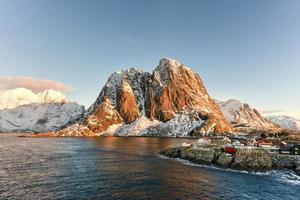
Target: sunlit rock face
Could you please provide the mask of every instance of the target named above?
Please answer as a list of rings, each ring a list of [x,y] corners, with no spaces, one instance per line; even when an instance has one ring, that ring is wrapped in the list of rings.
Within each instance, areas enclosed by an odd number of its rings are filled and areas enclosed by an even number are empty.
[[[232,128],[223,115],[215,101],[209,96],[201,79],[198,74],[194,73],[192,69],[172,59],[166,58],[162,58],[152,74],[139,69],[132,68],[116,72],[111,75],[103,88],[94,104],[85,112],[82,118],[77,124],[55,133],[57,136],[73,135],[77,136],[106,135],[150,135],[167,136],[172,135],[183,136],[201,133],[203,134],[231,132]],[[84,131],[78,131],[79,129]]]
[[[117,109],[119,113],[125,122],[126,123],[131,123],[137,119],[140,115],[140,113],[139,108],[137,103],[136,98],[130,85],[126,80],[123,80],[120,87],[119,92],[117,96]]]
[[[102,102],[98,108],[94,111],[92,115],[87,116],[83,122],[84,125],[88,127],[88,129],[92,132],[101,132],[107,129],[110,125],[115,124],[121,123],[124,121],[123,120],[120,115],[115,109],[112,105],[109,99],[105,95]]]
[[[196,130],[207,132],[230,132],[232,129],[225,119],[218,106],[208,94],[204,85],[199,75],[193,72],[192,69],[172,59],[163,58],[160,62],[159,66],[155,68],[151,78],[150,83],[147,101],[148,103],[146,108],[148,117],[157,119],[165,122],[173,118],[177,113],[188,109],[197,111],[200,118],[205,119],[205,122]]]

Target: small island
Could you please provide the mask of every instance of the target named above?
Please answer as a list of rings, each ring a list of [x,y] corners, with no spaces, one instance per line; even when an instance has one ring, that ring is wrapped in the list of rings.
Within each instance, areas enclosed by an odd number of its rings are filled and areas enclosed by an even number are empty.
[[[164,156],[171,158],[178,158],[190,161],[197,164],[217,166],[221,168],[228,168],[238,170],[253,172],[263,172],[275,169],[289,169],[294,171],[298,175],[300,175],[300,155],[293,155],[292,151],[296,154],[299,152],[299,146],[300,145],[288,148],[289,144],[286,144],[280,148],[266,143],[263,139],[260,146],[258,143],[250,145],[237,141],[233,142],[227,137],[220,139],[213,140],[207,137],[203,137],[193,144],[189,143],[184,143],[180,146],[171,147],[160,151],[159,153]]]

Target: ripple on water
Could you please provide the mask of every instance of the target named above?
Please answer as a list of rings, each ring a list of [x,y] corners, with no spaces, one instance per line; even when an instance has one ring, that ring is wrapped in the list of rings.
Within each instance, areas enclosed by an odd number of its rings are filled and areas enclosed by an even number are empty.
[[[300,187],[300,176],[296,175],[293,171],[287,170],[282,171],[278,170],[273,170],[271,174],[270,175],[276,179],[276,180],[281,182],[284,183],[288,183],[294,185],[299,185]]]
[[[124,138],[118,137],[85,139],[85,138],[16,138],[11,135],[0,135],[0,199],[134,199],[259,199],[263,198],[275,200],[288,199],[297,199],[300,195],[299,178],[290,171],[274,171],[252,174],[229,169],[222,169],[212,166],[202,166],[178,159],[174,161],[164,160],[161,156],[157,157],[157,152],[162,149],[188,141],[187,139],[165,138]]]

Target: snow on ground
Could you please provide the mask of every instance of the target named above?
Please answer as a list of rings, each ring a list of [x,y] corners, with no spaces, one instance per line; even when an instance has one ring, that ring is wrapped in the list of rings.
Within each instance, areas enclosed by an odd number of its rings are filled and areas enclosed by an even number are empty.
[[[131,124],[116,124],[111,126],[105,131],[98,135],[106,135],[129,136],[144,136],[142,135],[149,136],[186,136],[198,127],[200,127],[203,122],[198,116],[198,112],[189,112],[185,111],[185,112],[178,114],[170,120],[164,123],[157,120],[151,120],[144,116],[142,116]]]

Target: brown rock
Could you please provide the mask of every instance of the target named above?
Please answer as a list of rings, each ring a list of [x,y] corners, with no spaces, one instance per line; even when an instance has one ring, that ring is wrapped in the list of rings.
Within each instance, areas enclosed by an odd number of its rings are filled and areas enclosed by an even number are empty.
[[[210,129],[217,132],[232,132],[232,127],[226,120],[215,102],[208,94],[200,77],[189,68],[171,59],[162,59],[159,66],[153,72],[149,91],[147,113],[147,117],[158,119],[162,121],[167,121],[174,117],[175,114],[185,109],[190,108],[197,110],[201,115],[207,119],[206,123],[203,125],[202,130],[206,131]]]
[[[103,101],[100,105],[95,111],[92,115],[87,116],[87,118],[83,121],[83,125],[87,126],[91,132],[96,133],[102,132],[103,131],[107,129],[110,125],[122,123],[124,121],[123,120],[119,114],[112,105],[108,97],[104,96]]]
[[[126,80],[123,80],[122,83],[118,96],[117,107],[117,109],[121,117],[124,119],[125,123],[130,123],[136,120],[140,115],[139,109],[137,104],[136,99],[134,95],[131,87]]]

